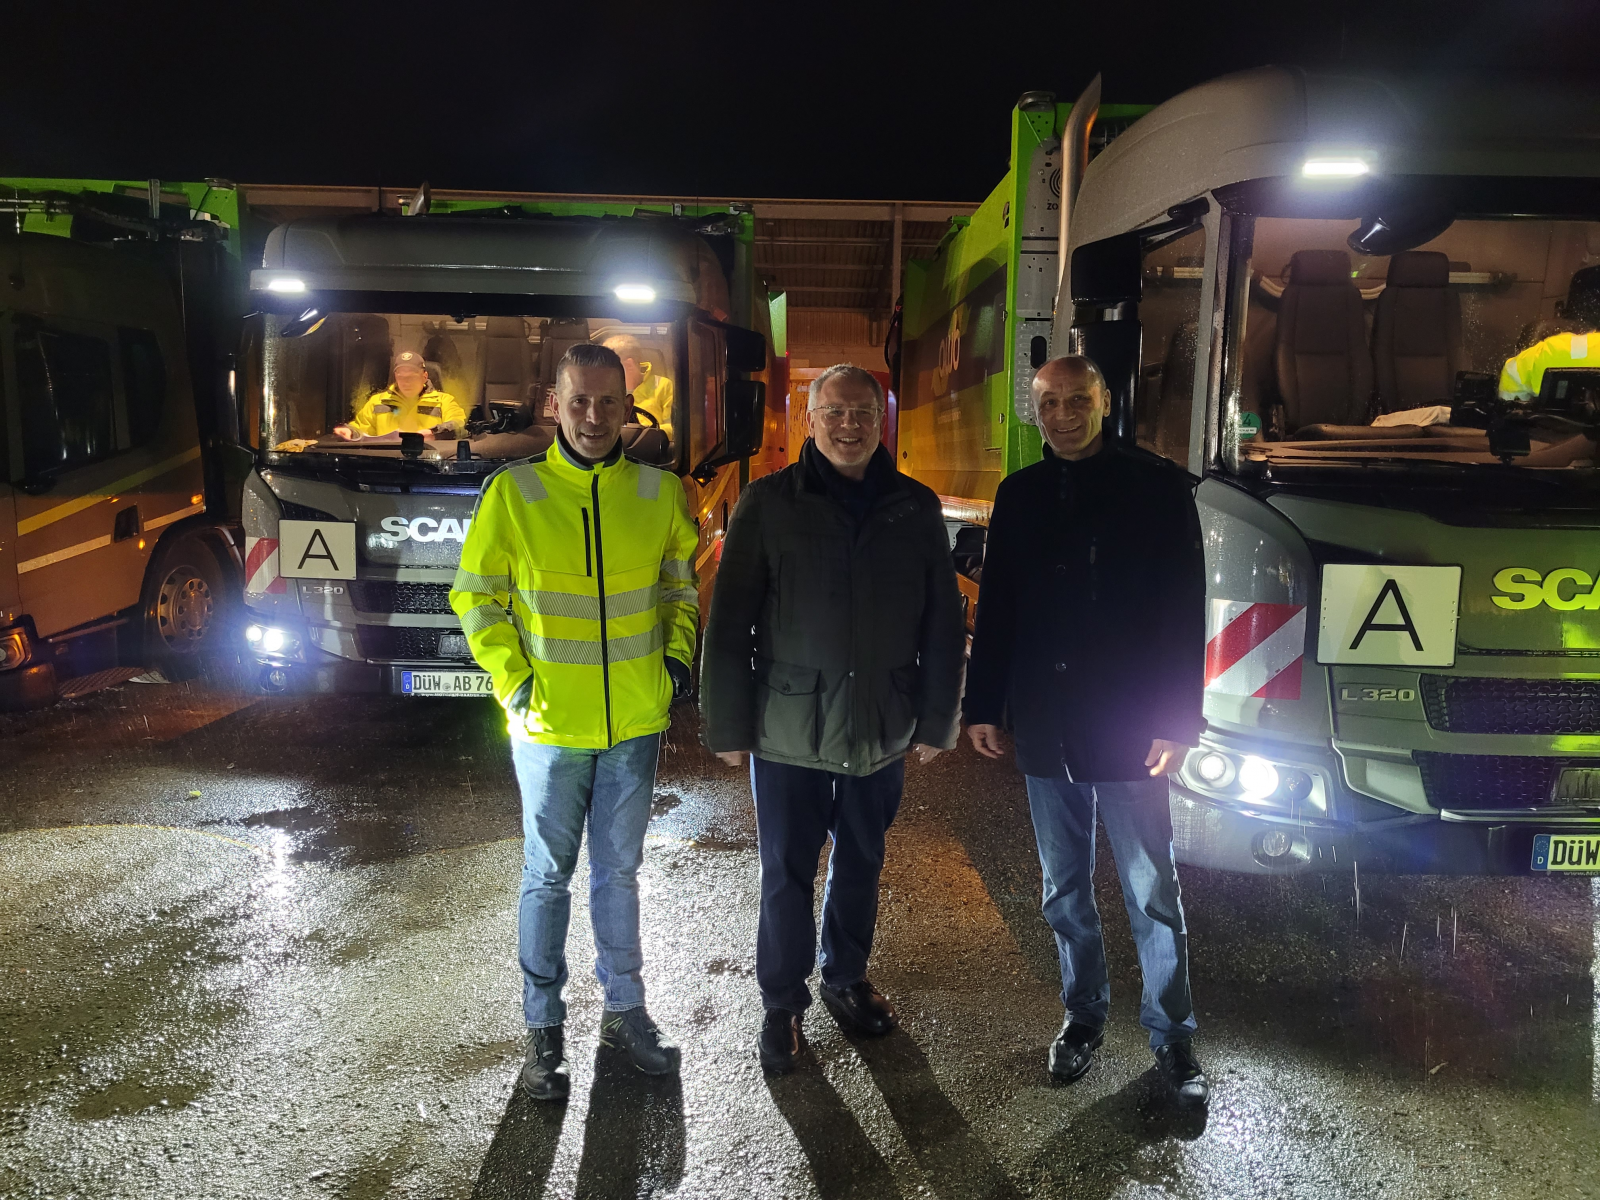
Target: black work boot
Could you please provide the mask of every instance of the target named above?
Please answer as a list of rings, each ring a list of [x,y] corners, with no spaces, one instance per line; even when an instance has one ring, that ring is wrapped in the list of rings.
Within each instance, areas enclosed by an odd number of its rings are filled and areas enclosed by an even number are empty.
[[[801,1016],[785,1009],[773,1008],[766,1010],[763,1025],[758,1038],[758,1053],[764,1072],[769,1076],[783,1076],[793,1071],[802,1045]]]
[[[1210,1085],[1193,1051],[1192,1043],[1185,1041],[1156,1047],[1154,1053],[1159,1072],[1168,1086],[1175,1104],[1179,1109],[1192,1110],[1205,1107],[1209,1102]]]
[[[537,1100],[562,1101],[567,1100],[570,1090],[570,1074],[564,1051],[564,1027],[556,1026],[530,1029],[524,1065],[519,1076],[519,1084],[529,1096]]]
[[[898,1027],[898,1018],[890,1002],[874,988],[870,981],[864,979],[837,990],[824,983],[820,988],[821,999],[834,1017],[846,1030],[870,1036],[883,1036]]]
[[[1074,1021],[1068,1017],[1049,1049],[1048,1066],[1051,1075],[1061,1083],[1070,1083],[1081,1077],[1091,1066],[1094,1051],[1103,1043],[1103,1031],[1101,1027]]]
[[[625,1050],[635,1067],[645,1074],[662,1075],[675,1073],[680,1069],[681,1053],[679,1046],[663,1035],[642,1006],[619,1011],[606,1011],[601,1023],[600,1040],[604,1046]]]

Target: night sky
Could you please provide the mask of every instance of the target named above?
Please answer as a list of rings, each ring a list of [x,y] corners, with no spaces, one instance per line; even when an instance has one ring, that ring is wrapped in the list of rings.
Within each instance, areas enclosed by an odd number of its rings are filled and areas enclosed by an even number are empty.
[[[1006,169],[1008,110],[1024,89],[1050,89],[1069,99],[1102,70],[1107,101],[1156,102],[1209,77],[1265,63],[1600,77],[1600,4],[1593,0],[1313,3],[982,3],[960,5],[595,3],[257,4],[84,5],[57,0],[8,6],[0,87],[0,174],[183,179],[218,176],[245,182],[350,184],[587,192],[979,200]]]

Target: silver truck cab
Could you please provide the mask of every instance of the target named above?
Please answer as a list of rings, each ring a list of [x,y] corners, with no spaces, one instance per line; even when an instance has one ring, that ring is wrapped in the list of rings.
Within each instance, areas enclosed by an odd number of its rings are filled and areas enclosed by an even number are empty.
[[[406,217],[375,216],[294,221],[273,231],[250,287],[257,314],[247,321],[241,398],[247,427],[257,430],[257,468],[247,483],[243,507],[248,644],[265,690],[487,695],[486,677],[477,671],[447,596],[482,482],[498,466],[548,450],[557,428],[552,399],[556,364],[571,344],[626,339],[649,386],[635,387],[636,414],[623,433],[628,454],[681,475],[702,530],[702,582],[709,588],[720,532],[737,494],[741,461],[760,444],[762,385],[745,377],[766,364],[762,336],[729,322],[730,271],[714,249],[715,222],[652,216],[457,215]],[[389,365],[407,350],[427,365],[426,389],[413,406],[395,402]]]
[[[1590,97],[1455,91],[1272,68],[1230,76],[1188,91],[1139,119],[1088,164],[1069,222],[1070,282],[1056,306],[1054,352],[1086,352],[1102,366],[1114,392],[1111,435],[1179,464],[1195,477],[1208,567],[1207,734],[1173,781],[1174,833],[1182,861],[1242,871],[1376,870],[1481,873],[1597,868],[1600,849],[1600,484],[1595,447],[1600,387],[1582,373],[1590,335],[1567,298],[1574,274],[1600,261],[1600,106]],[[1513,397],[1502,388],[1505,362],[1534,346],[1556,355],[1543,387]]]

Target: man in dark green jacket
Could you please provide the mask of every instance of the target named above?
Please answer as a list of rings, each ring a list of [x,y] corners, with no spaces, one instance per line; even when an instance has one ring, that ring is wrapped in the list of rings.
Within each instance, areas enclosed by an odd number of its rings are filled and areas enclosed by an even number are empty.
[[[806,980],[818,960],[812,891],[818,855],[830,834],[834,840],[824,901],[820,959],[823,1001],[841,1024],[860,1033],[883,1034],[896,1027],[894,1010],[865,977],[875,926],[885,833],[899,808],[908,749],[924,764],[956,743],[965,646],[961,601],[939,499],[929,488],[900,474],[880,442],[885,400],[876,379],[864,369],[840,364],[813,383],[807,415],[811,433],[798,462],[749,486],[727,530],[704,642],[701,696],[706,745],[734,767],[750,752],[763,879],[756,970],[766,1014],[758,1045],[764,1068],[775,1075],[791,1070],[800,1047],[800,1017],[813,1000]]]

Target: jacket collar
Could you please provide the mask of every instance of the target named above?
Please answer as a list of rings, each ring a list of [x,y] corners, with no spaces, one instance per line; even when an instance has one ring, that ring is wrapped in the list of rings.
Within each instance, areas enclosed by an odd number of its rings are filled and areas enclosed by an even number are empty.
[[[801,491],[824,496],[828,493],[828,482],[824,473],[836,471],[816,447],[813,439],[806,438],[796,465]],[[868,464],[865,481],[871,484],[876,498],[886,498],[904,489],[903,479],[887,449],[881,445],[875,451]]]
[[[607,458],[592,464],[584,461],[571,447],[558,425],[556,432],[554,448],[557,452],[549,459],[558,465],[587,474],[597,469],[604,470],[618,466],[624,460],[620,435]]]

